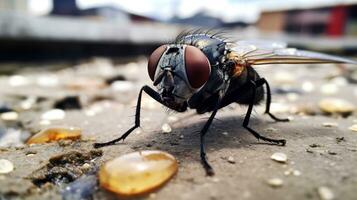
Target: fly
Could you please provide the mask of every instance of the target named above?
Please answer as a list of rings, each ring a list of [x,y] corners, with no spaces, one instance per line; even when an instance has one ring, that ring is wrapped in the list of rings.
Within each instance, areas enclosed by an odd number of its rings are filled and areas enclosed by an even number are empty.
[[[249,41],[227,42],[218,35],[196,31],[183,33],[179,35],[173,43],[163,45],[154,50],[148,61],[148,73],[158,91],[146,85],[140,89],[136,107],[135,124],[119,138],[103,143],[94,143],[95,148],[111,145],[126,138],[132,131],[140,126],[140,114],[142,93],[144,92],[163,105],[178,112],[183,112],[189,109],[195,109],[198,114],[211,112],[210,117],[200,131],[200,155],[202,163],[207,175],[214,175],[213,169],[207,160],[205,149],[205,136],[218,110],[232,103],[236,103],[248,106],[242,125],[247,130],[257,138],[267,142],[282,146],[286,145],[286,140],[269,138],[261,135],[248,125],[253,107],[264,100],[264,95],[266,90],[266,103],[265,112],[274,120],[280,122],[286,122],[290,120],[278,118],[270,112],[271,98],[271,93],[269,85],[265,78],[260,77],[253,67],[268,64],[334,63],[344,63],[357,64],[357,62],[346,58],[292,48],[287,48],[286,43],[261,41]]]

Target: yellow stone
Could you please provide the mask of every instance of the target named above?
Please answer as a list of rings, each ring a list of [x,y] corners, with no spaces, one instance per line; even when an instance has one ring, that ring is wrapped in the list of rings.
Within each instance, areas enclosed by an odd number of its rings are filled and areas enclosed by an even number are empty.
[[[176,159],[171,155],[165,152],[151,150],[141,151],[127,154],[116,158],[107,162],[100,168],[99,175],[100,186],[120,196],[134,196],[146,194],[158,188],[168,181],[172,177],[175,175],[178,169],[178,165]]]
[[[333,98],[325,98],[327,99],[323,99],[319,102],[319,106],[322,111],[331,114],[346,114],[351,113],[357,108],[352,103],[343,99]]]
[[[81,134],[82,130],[80,128],[74,127],[51,127],[53,128],[48,128],[41,131],[33,136],[26,142],[27,144],[42,143],[46,143],[65,139],[70,140],[76,140],[81,138]]]

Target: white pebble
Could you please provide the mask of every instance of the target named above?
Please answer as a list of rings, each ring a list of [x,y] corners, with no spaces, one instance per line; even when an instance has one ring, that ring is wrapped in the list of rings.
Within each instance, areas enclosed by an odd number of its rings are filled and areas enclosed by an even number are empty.
[[[111,89],[118,92],[125,92],[132,91],[134,87],[134,84],[132,82],[128,81],[116,81],[111,84]]]
[[[272,179],[268,179],[267,182],[270,186],[275,187],[281,187],[283,184],[283,180],[279,178],[270,178]]]
[[[228,132],[224,131],[226,132],[222,132],[223,135],[228,136]]]
[[[172,129],[169,124],[166,123],[162,125],[162,131],[165,133],[169,133],[173,130]]]
[[[338,124],[333,122],[325,122],[321,124],[325,127],[338,127]]]
[[[275,153],[271,156],[272,161],[273,160],[281,163],[286,163],[288,159],[286,154],[278,152],[277,152]]]
[[[66,114],[64,110],[58,109],[53,109],[48,111],[47,111],[43,113],[41,117],[43,121],[44,120],[59,120],[64,119]]]
[[[306,92],[311,92],[315,90],[315,86],[312,82],[308,81],[304,81],[306,82],[303,82],[302,86],[302,90],[304,90]]]
[[[55,75],[45,75],[38,77],[36,81],[37,85],[43,87],[57,87],[59,85],[59,81],[57,76]]]
[[[5,174],[9,173],[14,170],[14,166],[12,162],[8,160],[4,159],[0,159],[0,174]]]
[[[13,75],[15,76],[11,76],[8,81],[10,86],[15,87],[24,86],[29,84],[31,82],[28,80],[29,79],[25,77],[20,75]]]
[[[228,162],[232,164],[236,163],[233,157],[231,156],[229,156],[227,160]]]
[[[323,94],[328,95],[332,95],[337,93],[339,89],[337,85],[336,84],[329,83],[322,85],[320,88],[320,92]]]
[[[300,176],[301,174],[302,173],[298,170],[293,170],[293,175],[296,176]]]
[[[19,115],[18,114],[17,112],[11,111],[9,112],[5,112],[1,114],[1,119],[5,121],[13,121],[17,120]]]
[[[322,186],[318,188],[318,193],[321,199],[322,200],[331,200],[335,198],[333,193],[332,190],[327,187],[323,186]]]
[[[357,124],[355,124],[351,126],[350,125],[349,130],[356,132],[357,132]]]

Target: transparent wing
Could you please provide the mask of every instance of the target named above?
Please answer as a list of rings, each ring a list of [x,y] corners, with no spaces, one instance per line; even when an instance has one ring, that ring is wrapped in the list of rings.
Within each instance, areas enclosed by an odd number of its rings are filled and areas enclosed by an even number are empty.
[[[239,55],[242,59],[246,60],[248,64],[253,65],[276,64],[289,64],[312,63],[344,63],[357,64],[357,62],[353,60],[337,56],[334,56],[326,54],[309,51],[294,49],[296,48],[287,48],[287,45],[285,43],[269,41],[257,40],[247,40],[245,41],[238,41],[235,46],[232,50]]]

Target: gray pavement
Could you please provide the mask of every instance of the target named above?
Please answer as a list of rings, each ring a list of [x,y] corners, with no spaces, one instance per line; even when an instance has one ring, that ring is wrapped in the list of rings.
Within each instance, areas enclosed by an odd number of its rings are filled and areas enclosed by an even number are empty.
[[[268,144],[258,141],[241,126],[246,107],[238,105],[232,105],[220,110],[207,136],[207,147],[208,159],[217,174],[213,177],[207,177],[201,165],[199,155],[199,137],[196,132],[203,126],[209,115],[195,115],[194,110],[183,113],[171,113],[145,95],[143,100],[142,127],[133,133],[123,142],[113,146],[103,148],[102,156],[92,162],[98,165],[106,161],[129,152],[152,149],[168,151],[179,160],[179,173],[159,190],[142,199],[317,199],[328,199],[321,192],[321,187],[326,187],[333,195],[335,199],[355,199],[357,195],[357,133],[348,128],[357,123],[356,111],[344,118],[338,115],[325,115],[318,107],[318,103],[321,99],[334,97],[346,100],[357,106],[357,85],[350,84],[341,74],[341,69],[334,65],[302,65],[296,66],[282,65],[257,67],[258,72],[269,81],[274,92],[272,111],[281,117],[291,117],[293,121],[285,123],[276,123],[263,114],[264,105],[256,107],[250,126],[265,136],[287,139],[287,145],[283,147]],[[83,140],[75,142],[63,142],[38,145],[22,145],[23,138],[18,138],[13,146],[4,145],[0,150],[0,159],[8,159],[15,165],[14,171],[8,174],[0,175],[0,194],[6,199],[61,199],[61,186],[48,182],[38,187],[33,184],[34,177],[38,171],[48,165],[49,159],[55,156],[77,151],[84,155],[93,150],[92,145],[95,141],[105,141],[118,136],[132,126],[137,94],[142,85],[151,84],[147,75],[145,59],[140,59],[124,65],[117,65],[106,59],[97,59],[83,62],[73,68],[54,70],[20,71],[18,76],[0,76],[0,96],[2,101],[10,102],[11,107],[18,107],[28,96],[42,98],[28,110],[17,108],[20,117],[16,120],[20,126],[8,121],[1,122],[2,127],[13,127],[33,133],[50,126],[74,126],[83,128]],[[47,122],[40,118],[44,112],[52,108],[53,102],[69,95],[78,95],[83,108],[78,110],[66,110],[64,119]],[[94,199],[116,199],[114,195],[101,189],[94,192]],[[274,152],[281,152],[287,155],[288,159],[287,163],[278,163],[270,158]],[[126,80],[107,85],[103,81],[115,75],[122,75]],[[275,187],[267,182],[274,177],[282,180],[282,185]],[[160,129],[167,122],[173,130],[169,133],[165,133]],[[333,124],[331,128],[325,123]]]

